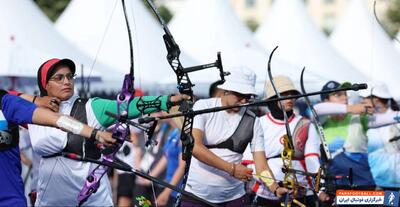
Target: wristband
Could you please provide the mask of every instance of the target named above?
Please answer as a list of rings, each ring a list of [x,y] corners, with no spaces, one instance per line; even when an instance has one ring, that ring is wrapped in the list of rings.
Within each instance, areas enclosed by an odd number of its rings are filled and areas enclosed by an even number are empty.
[[[281,188],[280,187],[279,184],[277,188],[275,188],[275,190],[273,192],[274,195],[277,196],[277,189]]]
[[[169,109],[174,106],[181,105],[179,104],[183,101],[182,100],[178,102],[173,102],[171,101],[171,97],[175,95],[173,94],[169,95],[168,94],[167,103],[166,104],[168,109]]]
[[[91,133],[89,140],[95,142],[97,140],[96,137],[98,130],[99,129],[94,128]]]

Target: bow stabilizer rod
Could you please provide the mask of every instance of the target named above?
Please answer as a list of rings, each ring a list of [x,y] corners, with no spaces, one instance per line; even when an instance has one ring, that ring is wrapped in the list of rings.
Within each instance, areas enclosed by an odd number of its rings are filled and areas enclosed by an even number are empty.
[[[322,94],[326,94],[338,92],[343,91],[356,91],[360,90],[367,89],[367,83],[361,83],[359,84],[355,83],[348,87],[344,88],[327,90],[325,91],[320,91],[312,92],[305,94],[292,95],[279,98],[274,98],[266,100],[260,100],[244,104],[238,104],[229,106],[217,107],[187,112],[188,113],[177,113],[163,116],[155,117],[149,117],[139,118],[138,121],[139,124],[151,122],[155,120],[161,120],[173,118],[187,115],[192,116],[200,115],[201,114],[217,112],[230,109],[235,108],[258,106],[267,106],[267,104],[271,102],[284,100],[301,98],[307,96],[313,96]],[[129,119],[126,123],[130,123]]]

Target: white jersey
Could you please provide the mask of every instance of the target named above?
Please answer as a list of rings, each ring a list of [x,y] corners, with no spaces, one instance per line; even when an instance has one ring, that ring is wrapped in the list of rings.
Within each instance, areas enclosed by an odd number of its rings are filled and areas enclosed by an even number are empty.
[[[126,142],[128,141],[124,142],[120,149],[116,154],[117,157],[123,162],[127,164],[133,168],[136,169],[137,167],[135,164],[135,160],[137,159],[136,155],[138,148],[136,145],[131,142]],[[135,127],[131,127],[130,129],[130,133],[133,134],[139,133],[142,131],[141,130]],[[116,170],[117,174],[129,173],[128,172],[116,169],[118,170]]]
[[[210,166],[203,163],[194,157],[192,157],[187,183],[185,190],[211,202],[216,203],[220,203],[233,200],[241,197],[245,194],[243,182],[231,176],[226,172]],[[224,111],[199,115],[194,118],[193,128],[199,129],[204,132],[203,143],[206,145],[213,145],[218,144],[226,140],[235,132],[246,109],[242,108],[239,113],[228,113]],[[263,132],[258,118],[256,118],[253,129],[253,138],[250,144],[252,152],[259,151],[264,151],[263,137]],[[228,149],[212,148],[209,150],[224,160],[231,163],[240,163],[243,155]],[[221,98],[212,98],[197,101],[193,108],[197,110],[221,106]]]
[[[269,113],[259,118],[264,132],[265,153],[268,160],[268,164],[277,181],[283,181],[284,177],[284,173],[282,171],[283,162],[280,155],[284,148],[283,143],[283,137],[286,133],[285,123],[282,121],[274,119],[270,113]],[[315,128],[311,123],[308,132],[308,137],[305,143],[304,152],[304,160],[292,160],[292,167],[298,170],[316,173],[320,165],[319,160],[320,153],[319,149],[320,145],[320,141]],[[267,199],[278,199],[268,188],[263,185],[256,184],[253,188],[257,195]],[[302,117],[297,115],[293,115],[288,119],[291,132],[293,134],[296,126]],[[302,175],[296,175],[298,183],[305,186],[310,187],[309,181]],[[309,189],[306,195],[311,195],[312,193]]]
[[[77,205],[77,197],[85,182],[87,175],[98,165],[93,163],[76,161],[71,159],[60,156],[41,159],[39,169],[39,178],[38,182],[36,206],[73,206]],[[50,156],[63,150],[67,143],[67,133],[57,128],[34,125],[29,125],[29,131],[33,150],[41,156]],[[92,194],[83,206],[113,206],[111,188],[107,175],[100,180],[100,186],[96,193]],[[102,128],[96,119],[91,107],[91,100],[88,100],[86,107],[87,121],[89,126],[97,128]],[[73,95],[69,100],[61,102],[59,113],[69,115],[74,102],[78,97]]]
[[[127,164],[133,168],[136,169],[135,162],[135,153],[136,147],[133,143],[129,142],[124,142],[120,149],[116,154],[117,157],[123,162]],[[130,173],[125,171],[120,170],[116,169],[117,174]]]

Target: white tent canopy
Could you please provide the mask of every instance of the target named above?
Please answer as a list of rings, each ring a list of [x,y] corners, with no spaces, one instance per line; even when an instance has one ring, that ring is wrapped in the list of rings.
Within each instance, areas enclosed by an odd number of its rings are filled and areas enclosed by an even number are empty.
[[[42,63],[45,59],[51,57],[50,55],[39,51],[33,48],[28,45],[24,45],[15,40],[13,36],[9,36],[11,37],[7,40],[7,38],[1,38],[0,47],[0,62],[2,66],[2,70],[0,70],[0,76],[5,76],[31,78],[35,78],[37,69]]]
[[[117,0],[73,0],[57,21],[56,28],[69,40],[92,57],[99,59],[125,73],[129,72],[130,61],[129,56],[129,45],[128,34],[124,17],[121,1]],[[169,65],[166,58],[167,53],[162,36],[164,34],[161,26],[146,8],[141,0],[126,1],[127,12],[133,39],[135,73],[136,81],[139,85],[147,90],[153,90],[150,88],[160,88],[160,80],[167,77],[171,82],[176,83],[176,77]],[[194,64],[194,60],[182,54],[181,57],[183,63]]]
[[[0,24],[0,63],[3,68],[0,75],[5,76],[11,76],[36,77],[37,70],[41,64],[46,60],[54,57],[61,58],[67,58],[71,59],[76,63],[78,76],[80,72],[80,64],[85,66],[85,76],[91,71],[91,78],[100,78],[101,71],[105,71],[109,68],[97,62],[92,72],[90,69],[94,61],[85,55],[65,40],[54,28],[51,22],[36,5],[33,1],[27,0],[15,0],[13,1],[0,1],[0,7],[3,8],[0,17],[2,24]],[[106,80],[110,80],[106,77],[101,77]]]
[[[319,30],[313,23],[309,16],[302,0],[279,0],[274,3],[270,13],[256,32],[256,37],[262,44],[267,51],[271,51],[275,46],[279,46],[277,57],[290,63],[307,67],[308,70],[325,78],[340,81],[365,81],[366,79],[348,62],[333,49],[329,43],[328,39]],[[323,83],[321,80],[321,88]]]
[[[257,92],[261,95],[266,92],[264,91],[265,82],[269,80],[267,73],[267,65],[269,54],[249,49],[245,49],[241,51],[229,56],[225,58],[225,67],[229,72],[229,68],[243,65],[250,68],[255,72],[257,76],[256,87]],[[284,75],[290,77],[295,84],[300,91],[300,76],[302,68],[298,66],[293,65],[279,59],[279,51],[276,51],[271,61],[271,71],[274,76],[280,75]],[[306,70],[304,77],[305,85],[307,91],[313,91],[321,89],[320,81],[328,81],[325,79],[308,70]],[[240,59],[244,64],[237,63]]]
[[[390,91],[395,98],[400,98],[400,94],[398,77],[400,77],[400,72],[399,68],[400,64],[400,55],[395,49],[389,37],[381,27],[372,14],[368,10],[366,4],[363,0],[352,0],[347,9],[339,24],[333,32],[330,38],[332,45],[336,48],[366,76],[373,80],[385,82],[387,84]]]
[[[181,10],[171,21],[169,25],[176,41],[192,56],[196,58],[203,63],[215,60],[217,52],[222,52],[222,61],[225,71],[229,71],[233,67],[247,67],[255,71],[257,75],[257,92],[262,96],[266,75],[266,68],[269,54],[264,52],[264,50],[257,42],[248,28],[241,22],[233,11],[228,0],[188,0]],[[274,69],[274,75],[283,74],[291,77],[295,77],[293,81],[298,82],[301,70],[301,66],[296,66],[280,60],[278,56],[273,58],[272,65]],[[209,83],[218,79],[218,72],[214,71],[204,71],[197,74],[192,74],[192,82],[199,83]],[[322,78],[310,72],[306,76],[306,80],[312,89],[320,89],[320,85],[316,85]]]
[[[215,59],[218,51],[222,52],[222,57],[233,54],[246,48],[263,51],[262,47],[259,45],[253,37],[251,32],[238,18],[234,12],[228,0],[188,0],[175,16],[174,16],[169,25],[175,39],[186,52],[201,62],[207,62]]]

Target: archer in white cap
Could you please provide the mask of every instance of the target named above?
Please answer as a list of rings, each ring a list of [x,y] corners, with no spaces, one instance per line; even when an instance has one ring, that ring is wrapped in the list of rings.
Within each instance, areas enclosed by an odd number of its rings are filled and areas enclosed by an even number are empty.
[[[366,101],[370,103],[370,104],[374,106],[375,112],[379,113],[383,113],[387,111],[388,109],[392,109],[394,111],[398,111],[399,107],[396,101],[394,100],[387,87],[385,83],[379,82],[375,82],[369,85],[370,90],[364,90],[360,91],[359,95]]]
[[[376,185],[383,189],[395,189],[400,190],[400,174],[398,173],[398,169],[400,161],[400,139],[396,138],[400,136],[400,127],[399,123],[394,125],[391,125],[368,129],[367,133],[368,141],[368,162]],[[375,113],[384,114],[389,114],[399,110],[399,108],[396,102],[392,97],[386,85],[381,82],[372,83],[369,90],[360,91],[360,96],[363,97],[363,102],[367,102],[371,104],[375,110]]]
[[[193,194],[216,204],[223,204],[224,206],[241,207],[245,205],[244,200],[245,193],[244,186],[244,181],[249,181],[256,175],[263,175],[264,178],[263,183],[270,188],[280,196],[287,192],[287,189],[279,187],[268,167],[265,157],[263,137],[263,132],[259,120],[254,113],[246,108],[234,108],[234,109],[212,113],[199,115],[194,118],[193,127],[193,135],[195,142],[187,184],[185,189]],[[245,67],[239,67],[235,68],[230,68],[231,75],[227,76],[224,84],[218,87],[224,90],[221,97],[198,100],[193,107],[195,110],[246,103],[254,97],[256,93],[255,88],[256,76],[253,71]],[[241,164],[243,153],[249,143],[255,162],[256,168],[255,172]],[[184,198],[181,207],[192,206],[199,206],[193,202]]]

